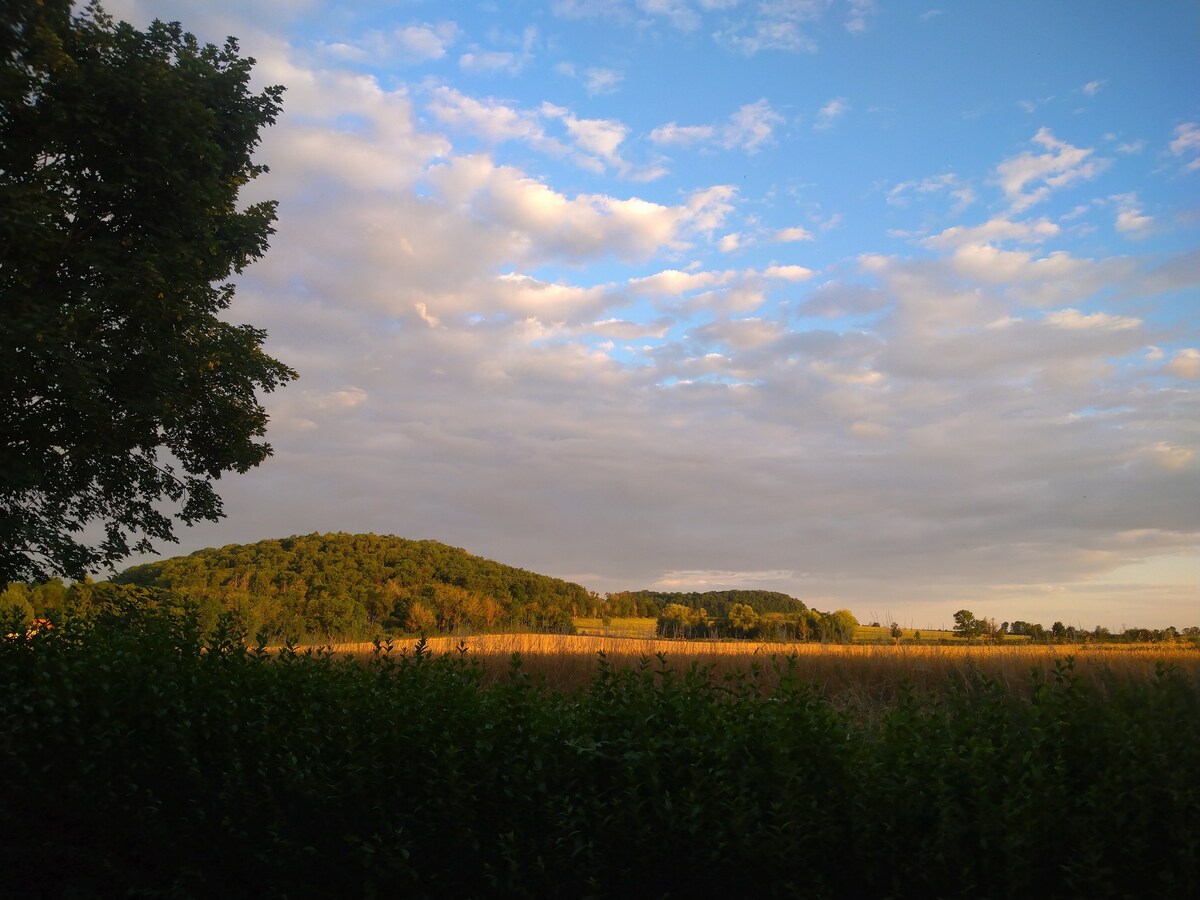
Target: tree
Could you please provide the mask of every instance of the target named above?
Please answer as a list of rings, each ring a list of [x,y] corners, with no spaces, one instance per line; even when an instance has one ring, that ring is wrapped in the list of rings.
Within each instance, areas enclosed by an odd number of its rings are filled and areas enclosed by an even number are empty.
[[[730,634],[737,637],[752,637],[757,634],[762,624],[760,615],[748,604],[738,603],[731,607],[725,617],[724,625]]]
[[[954,616],[955,623],[954,632],[965,638],[969,641],[981,635],[984,631],[986,626],[984,622],[977,619],[971,611],[963,609],[956,612]]]
[[[176,23],[155,22],[144,32],[108,17],[96,2],[73,15],[70,0],[7,0],[0,8],[0,300],[5,318],[0,337],[0,582],[64,575],[71,577],[152,548],[151,540],[174,541],[173,524],[222,518],[222,504],[212,485],[225,472],[243,473],[269,457],[265,411],[256,396],[297,377],[290,368],[262,352],[265,331],[223,320],[235,292],[228,279],[264,254],[275,216],[273,201],[238,207],[239,189],[266,169],[250,159],[263,127],[275,122],[283,89],[277,85],[257,94],[247,89],[253,60],[239,56],[237,41],[202,46]]]
[[[849,610],[841,609],[822,615],[819,627],[822,641],[837,642],[851,642],[859,622]]]

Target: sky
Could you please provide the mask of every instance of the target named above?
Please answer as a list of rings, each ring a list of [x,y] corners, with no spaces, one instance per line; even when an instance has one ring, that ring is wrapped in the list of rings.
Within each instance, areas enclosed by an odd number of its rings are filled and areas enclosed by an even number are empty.
[[[107,0],[107,11],[136,25],[175,20],[207,42],[234,35],[255,64],[255,85],[284,84],[284,114],[263,135],[256,159],[271,169],[243,191],[244,200],[277,199],[279,218],[268,255],[240,276],[230,318],[267,329],[267,351],[299,371],[300,380],[266,397],[274,456],[251,473],[219,482],[228,518],[186,530],[164,554],[320,531],[369,532],[432,540],[598,590],[782,590],[815,607],[913,627],[949,626],[960,608],[988,618],[1115,628],[1200,625],[1200,3],[906,2],[883,0],[562,0],[550,2],[331,2],[327,0]]]

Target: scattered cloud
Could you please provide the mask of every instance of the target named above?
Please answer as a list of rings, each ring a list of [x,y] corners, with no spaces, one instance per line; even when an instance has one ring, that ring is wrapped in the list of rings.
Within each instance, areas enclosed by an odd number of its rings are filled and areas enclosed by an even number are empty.
[[[1174,130],[1174,136],[1169,145],[1171,153],[1177,157],[1185,157],[1191,155],[1191,159],[1184,166],[1185,171],[1193,171],[1200,170],[1200,124],[1189,122],[1177,126]]]
[[[1044,217],[1035,221],[1014,221],[1002,215],[977,226],[953,226],[936,235],[920,240],[921,245],[934,249],[951,250],[969,245],[978,245],[1014,241],[1024,243],[1040,243],[1059,234],[1060,227]]]
[[[897,206],[907,206],[913,196],[925,196],[939,194],[945,194],[953,198],[955,202],[951,210],[952,215],[960,213],[973,204],[977,198],[973,189],[952,172],[931,177],[918,181],[907,181],[899,183],[887,192],[887,203]]]
[[[1177,378],[1189,380],[1200,380],[1200,349],[1194,348],[1183,348],[1176,353],[1166,367],[1169,372]]]
[[[780,242],[810,241],[814,239],[812,233],[807,229],[801,226],[792,226],[776,231],[774,235],[774,240]]]
[[[1042,127],[1032,140],[1046,151],[1040,154],[1026,151],[999,164],[996,170],[997,179],[1009,200],[1011,212],[1020,212],[1046,199],[1052,191],[1067,186],[1075,181],[1093,179],[1108,166],[1109,160],[1094,158],[1092,149],[1079,148],[1055,138],[1048,128]]]
[[[655,128],[650,135],[651,142],[661,145],[687,146],[694,144],[714,144],[726,149],[739,149],[752,155],[773,138],[775,128],[784,122],[784,118],[772,109],[767,99],[761,99],[753,103],[745,104],[733,113],[726,122],[718,126],[706,125],[681,126],[673,122]]]
[[[849,0],[850,9],[848,10],[845,25],[846,30],[852,34],[859,34],[867,30],[869,17],[876,12],[876,0]]]
[[[814,128],[818,130],[828,130],[843,116],[849,111],[850,107],[845,98],[833,98],[821,107],[817,114]]]
[[[1147,232],[1154,224],[1154,218],[1143,214],[1136,194],[1132,193],[1115,195],[1109,199],[1117,205],[1117,214],[1115,224],[1117,230],[1129,236],[1136,237],[1145,236]]]
[[[1080,88],[1082,93],[1089,97],[1093,97],[1099,93],[1099,92],[1107,82],[1104,80],[1094,80],[1087,83]]]
[[[612,69],[602,68],[588,68],[583,71],[585,89],[590,97],[615,93],[619,88],[624,77],[622,73]]]

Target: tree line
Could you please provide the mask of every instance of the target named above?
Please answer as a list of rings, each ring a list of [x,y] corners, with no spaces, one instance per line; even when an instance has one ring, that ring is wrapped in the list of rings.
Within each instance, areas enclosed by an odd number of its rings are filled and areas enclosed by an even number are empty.
[[[997,622],[994,618],[977,617],[970,610],[962,609],[954,614],[954,633],[970,641],[1001,643],[1009,636],[1026,638],[1036,643],[1074,644],[1079,643],[1151,643],[1190,640],[1200,645],[1200,626],[1189,626],[1182,629],[1171,626],[1161,629],[1130,627],[1116,632],[1099,625],[1090,630],[1056,621],[1048,628],[1040,624],[1021,620]]]

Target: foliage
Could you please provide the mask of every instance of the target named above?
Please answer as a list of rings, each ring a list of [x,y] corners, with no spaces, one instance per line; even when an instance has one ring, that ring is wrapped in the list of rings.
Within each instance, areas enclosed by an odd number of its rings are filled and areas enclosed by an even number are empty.
[[[239,56],[237,42],[202,46],[176,23],[155,22],[144,32],[109,18],[95,2],[74,16],[70,0],[7,0],[0,11],[0,289],[5,317],[0,343],[0,583],[62,574],[73,578],[173,538],[173,517],[186,524],[220,518],[223,508],[212,482],[226,472],[246,472],[271,454],[262,438],[268,416],[255,397],[295,377],[294,371],[262,352],[264,331],[224,319],[235,289],[228,279],[264,254],[276,211],[273,202],[238,205],[239,189],[266,169],[250,159],[261,132],[279,113],[282,88],[249,91],[252,60]]]
[[[131,567],[113,578],[116,583],[150,586],[193,598],[202,605],[204,622],[210,625],[221,612],[232,612],[251,633],[263,631],[271,640],[365,636],[389,632],[485,630],[501,627],[530,627],[541,630],[571,632],[574,612],[588,601],[588,592],[579,585],[484,559],[434,541],[413,541],[390,536],[340,534],[308,535],[204,550],[182,557]]]
[[[609,897],[613,896],[1190,897],[1200,876],[1200,685],[1164,667],[1152,681],[1083,682],[1063,660],[1049,679],[1035,677],[1028,700],[980,675],[925,692],[909,689],[871,716],[851,716],[795,677],[789,661],[776,660],[770,689],[760,668],[721,680],[702,667],[676,675],[661,657],[629,670],[605,665],[585,689],[572,692],[547,691],[513,661],[507,679],[488,686],[465,656],[390,652],[386,645],[364,663],[286,649],[275,657],[245,644],[228,621],[205,643],[194,611],[143,604],[124,611],[118,601],[36,636],[0,642],[0,867],[33,880],[39,896],[261,897],[408,896]]]
[[[806,605],[800,600],[780,592],[756,590],[739,590],[696,592],[666,592],[641,590],[619,592],[606,595],[602,602],[596,597],[597,609],[587,615],[599,616],[605,613],[614,617],[656,616],[669,605],[677,604],[695,611],[703,609],[716,618],[724,618],[733,606],[739,604],[748,606],[755,612],[760,614],[773,612],[796,613],[806,610]]]

